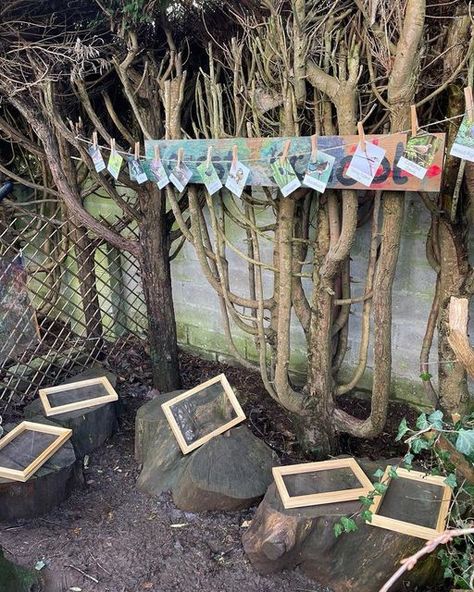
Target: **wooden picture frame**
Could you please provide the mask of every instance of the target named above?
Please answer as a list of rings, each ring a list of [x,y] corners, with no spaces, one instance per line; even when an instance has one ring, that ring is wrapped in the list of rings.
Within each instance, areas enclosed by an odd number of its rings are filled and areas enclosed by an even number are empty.
[[[431,540],[437,536],[445,530],[446,523],[452,494],[451,488],[445,482],[445,477],[428,475],[422,472],[393,467],[396,471],[399,479],[406,479],[422,483],[439,486],[442,492],[439,511],[436,520],[436,526],[432,528],[382,515],[378,513],[380,510],[385,496],[392,481],[390,474],[392,467],[388,465],[382,478],[382,482],[388,486],[387,490],[383,495],[375,497],[373,502],[369,509],[372,513],[372,520],[368,524],[426,540]]]
[[[365,496],[373,489],[373,485],[360,466],[354,458],[345,458],[318,462],[297,464],[277,467],[272,468],[273,475],[277,489],[280,495],[284,508],[287,509],[356,500],[361,496]],[[343,468],[350,469],[359,483],[361,487],[319,493],[291,496],[284,481],[284,476],[293,475],[323,471],[343,469]]]
[[[213,438],[227,431],[231,428],[245,420],[246,416],[237,399],[227,379],[223,373],[209,380],[162,404],[162,408],[177,441],[183,453],[187,454],[199,447]],[[224,392],[231,404],[236,416],[219,427],[206,434],[190,444],[186,440],[179,425],[172,411],[173,406],[195,395],[209,387],[220,382]]]
[[[46,416],[53,416],[72,411],[88,408],[118,400],[118,395],[113,387],[107,377],[103,376],[94,378],[56,386],[39,390],[39,394]],[[52,405],[49,399],[49,395],[66,392],[83,387],[95,386],[93,385],[100,385],[105,388],[107,394],[103,396],[99,396],[70,403],[66,403],[62,405]]]
[[[28,430],[38,432],[49,435],[53,435],[57,436],[54,441],[50,444],[22,470],[13,469],[1,466],[0,460],[0,477],[10,480],[25,482],[56,452],[60,449],[63,445],[72,435],[72,430],[58,426],[49,425],[26,421],[23,421],[0,440],[0,452],[4,449],[16,438]]]

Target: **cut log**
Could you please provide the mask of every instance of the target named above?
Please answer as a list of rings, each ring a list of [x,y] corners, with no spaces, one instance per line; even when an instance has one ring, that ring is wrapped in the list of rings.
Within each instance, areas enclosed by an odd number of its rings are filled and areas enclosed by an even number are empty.
[[[39,573],[14,564],[5,558],[2,550],[0,547],[0,592],[38,592],[42,589],[40,583],[40,578]]]
[[[285,510],[273,482],[259,507],[249,528],[244,534],[242,541],[246,553],[254,567],[263,575],[299,566],[307,576],[337,592],[376,592],[399,566],[401,560],[417,551],[426,543],[422,540],[365,524],[362,520],[356,519],[359,530],[335,537],[333,526],[343,516],[350,516],[360,511],[360,502],[346,502]],[[440,576],[439,567],[435,557],[428,557],[410,573],[409,580],[423,586]],[[369,478],[381,464],[369,461],[359,461]]]
[[[107,439],[111,437],[118,427],[117,414],[117,401],[88,408],[56,415],[52,418],[54,422],[62,426],[73,430],[71,440],[78,458],[82,458],[94,450],[102,446]],[[67,384],[100,376],[106,376],[115,388],[116,382],[116,376],[99,368],[93,368],[66,380],[61,384]],[[24,414],[26,419],[39,415],[45,415],[41,400],[37,399],[25,407]]]
[[[34,518],[49,512],[67,498],[73,490],[84,485],[81,461],[77,461],[72,443],[68,441],[25,483],[0,478],[0,521],[9,521]],[[56,424],[40,416],[31,418],[31,421],[52,425]],[[14,426],[6,426],[7,432]]]
[[[175,504],[182,510],[195,512],[215,510],[234,510],[248,507],[262,497],[272,479],[271,468],[277,463],[277,459],[269,447],[256,437],[244,426],[235,427],[227,433],[216,437],[186,456],[183,455],[164,415],[161,408],[162,403],[176,396],[179,391],[160,396],[145,404],[137,413],[135,453],[136,459],[144,465],[137,483],[139,489],[153,495],[158,495],[171,488]]]

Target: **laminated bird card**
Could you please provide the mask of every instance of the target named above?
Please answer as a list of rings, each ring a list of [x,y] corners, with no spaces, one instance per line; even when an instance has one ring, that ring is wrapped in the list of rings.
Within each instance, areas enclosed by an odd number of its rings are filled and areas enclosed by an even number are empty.
[[[107,167],[108,172],[110,173],[115,180],[117,180],[123,163],[123,159],[121,155],[115,151],[111,151]]]
[[[169,179],[179,192],[181,193],[189,182],[192,176],[192,172],[189,168],[185,163],[182,162],[177,164],[170,175]]]
[[[145,161],[142,163],[142,167],[146,174],[148,179],[158,185],[159,189],[163,189],[169,182],[169,179],[165,169],[160,159],[155,159],[150,161]]]
[[[450,155],[472,162],[474,162],[474,116],[470,117],[467,113],[461,124],[450,152]]]
[[[223,185],[219,177],[215,168],[212,163],[202,162],[197,168],[200,176],[206,188],[210,195],[212,195],[221,189]]]
[[[146,182],[148,178],[139,160],[132,158],[128,160],[128,162],[130,179],[135,181],[139,184]]]
[[[372,143],[365,140],[362,140],[359,144],[353,156],[350,164],[346,172],[347,176],[355,180],[368,187],[370,186],[376,174],[377,170],[385,155],[385,150],[382,148]]]
[[[283,163],[280,158],[278,159],[271,164],[271,167],[274,179],[281,191],[283,196],[286,197],[301,186],[301,183],[294,170],[290,162],[286,158]]]
[[[101,172],[107,167],[102,156],[100,150],[97,146],[91,145],[88,149],[88,153],[92,159],[96,172]]]
[[[437,152],[441,144],[441,140],[432,134],[424,133],[419,133],[414,136],[409,136],[404,152],[397,165],[400,169],[407,172],[420,179],[424,178],[428,169],[434,161]]]
[[[225,187],[231,191],[235,196],[240,197],[241,196],[246,184],[248,178],[250,173],[250,169],[238,160],[232,163],[225,185]]]
[[[335,162],[335,157],[320,151],[317,151],[315,155],[310,160],[307,167],[303,181],[303,185],[310,187],[322,193],[325,191]]]

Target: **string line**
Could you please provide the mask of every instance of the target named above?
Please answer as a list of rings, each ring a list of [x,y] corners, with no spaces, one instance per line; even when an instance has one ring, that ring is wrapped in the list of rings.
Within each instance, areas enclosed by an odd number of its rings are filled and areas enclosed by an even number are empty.
[[[344,147],[353,147],[359,145],[360,141],[350,143],[342,142],[336,146],[332,146],[327,148],[317,148],[318,151],[324,153],[339,150]],[[466,113],[440,120],[417,127],[421,130],[443,123],[453,121],[465,117]],[[410,133],[412,128],[387,134],[379,134],[384,138]],[[312,154],[312,149],[311,151],[288,153],[287,158],[289,159],[293,156],[307,156]],[[258,158],[239,158],[239,162],[259,162],[266,159]],[[132,151],[126,152],[115,149],[115,153],[119,154],[127,158],[133,157]],[[93,145],[92,141],[77,135],[75,139],[87,144]],[[193,160],[181,159],[181,162],[193,164],[199,164],[203,161],[192,159]],[[103,145],[97,144],[97,146],[100,150],[111,151],[111,147]],[[168,159],[159,157],[162,162],[178,162],[177,158]],[[147,156],[139,154],[139,160],[148,160]],[[233,162],[233,159],[219,159],[219,162]],[[176,142],[194,141],[184,139],[182,140],[172,140]],[[158,140],[156,141],[166,142],[166,140]],[[210,142],[210,140],[201,140]],[[270,136],[269,140],[273,140]]]

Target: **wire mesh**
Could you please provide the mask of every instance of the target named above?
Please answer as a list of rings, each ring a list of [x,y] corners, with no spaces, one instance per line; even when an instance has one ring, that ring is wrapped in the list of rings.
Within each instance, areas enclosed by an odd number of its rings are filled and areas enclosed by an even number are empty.
[[[88,234],[70,221],[48,217],[21,207],[11,210],[0,206],[0,417],[10,405],[18,405],[36,393],[39,388],[52,385],[97,363],[110,366],[108,360],[118,360],[130,337],[145,339],[147,330],[147,319],[138,261],[130,254],[117,250],[101,240]]]

